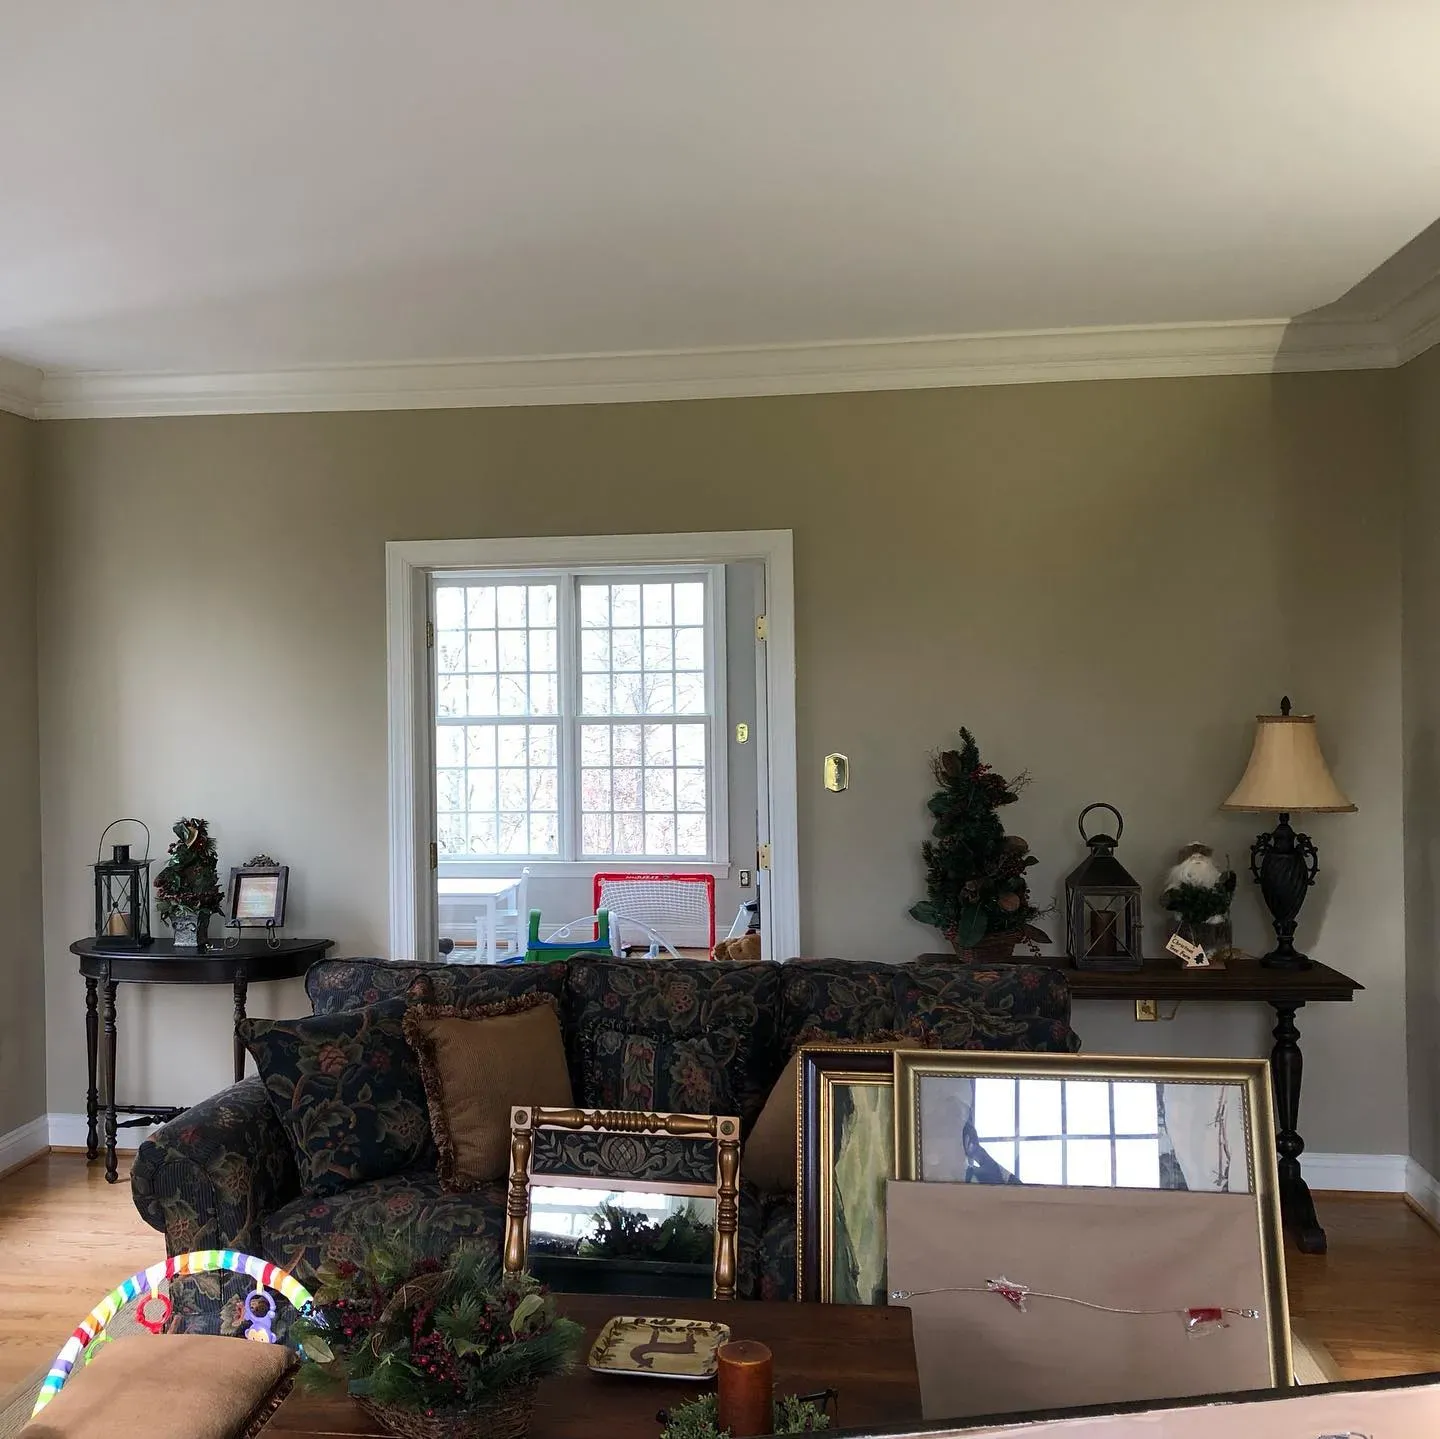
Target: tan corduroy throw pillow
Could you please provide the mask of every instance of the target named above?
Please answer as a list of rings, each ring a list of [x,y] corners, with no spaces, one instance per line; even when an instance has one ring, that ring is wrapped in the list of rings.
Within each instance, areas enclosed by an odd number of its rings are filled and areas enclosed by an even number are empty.
[[[569,1107],[573,1101],[562,1036],[552,997],[531,994],[491,1005],[469,1007],[416,1005],[406,1011],[403,1032],[418,1057],[439,1159],[438,1170],[444,1191],[464,1192],[508,1175],[510,1114],[514,1105]]]
[[[744,1146],[741,1171],[743,1178],[765,1192],[794,1193],[797,1187],[798,1111],[798,1077],[799,1051],[797,1047],[774,1086]],[[800,1035],[799,1044],[823,1044],[829,1048],[926,1047],[923,1038],[903,1038],[891,1031],[870,1040],[836,1040],[815,1029]]]
[[[249,1439],[259,1434],[290,1388],[297,1359],[285,1345],[252,1343],[236,1338],[190,1334],[165,1334],[157,1336],[129,1336],[102,1343],[92,1362],[77,1367],[50,1403],[20,1431],[25,1439],[164,1439]]]

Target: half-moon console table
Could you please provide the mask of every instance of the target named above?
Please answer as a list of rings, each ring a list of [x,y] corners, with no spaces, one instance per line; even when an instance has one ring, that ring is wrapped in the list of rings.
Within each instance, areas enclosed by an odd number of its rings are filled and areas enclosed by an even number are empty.
[[[97,1066],[99,1055],[100,1019],[97,993],[103,985],[104,1071],[104,1145],[107,1181],[114,1184],[118,1177],[116,1150],[117,1128],[165,1123],[184,1111],[184,1106],[129,1106],[116,1104],[116,997],[120,983],[232,985],[234,1022],[244,1019],[248,984],[299,977],[334,944],[330,939],[281,939],[273,949],[264,939],[242,939],[235,948],[225,949],[215,942],[200,951],[176,951],[171,940],[158,938],[146,949],[121,950],[96,948],[94,939],[79,940],[70,946],[86,984],[87,1096],[87,1161],[99,1156]],[[245,1048],[237,1036],[234,1041],[234,1077],[237,1082],[244,1077]],[[120,1123],[119,1114],[131,1116]]]

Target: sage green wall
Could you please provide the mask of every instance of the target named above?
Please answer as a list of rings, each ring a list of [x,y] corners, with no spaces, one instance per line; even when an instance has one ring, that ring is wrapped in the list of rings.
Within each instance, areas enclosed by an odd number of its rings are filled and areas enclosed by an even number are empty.
[[[40,810],[36,677],[35,518],[37,427],[31,422],[0,411],[0,917],[0,1124],[0,1137],[46,1113],[43,943],[41,935]]]
[[[182,812],[210,816],[226,863],[263,847],[292,864],[293,930],[335,935],[342,952],[383,952],[386,942],[386,738],[383,544],[387,539],[783,527],[795,530],[803,942],[808,952],[900,960],[937,944],[904,913],[919,891],[928,752],[968,723],[997,767],[1032,771],[1033,786],[1008,818],[1041,857],[1035,884],[1046,901],[1082,853],[1073,818],[1087,801],[1108,800],[1125,811],[1122,857],[1152,892],[1178,844],[1202,837],[1240,862],[1264,819],[1216,812],[1247,758],[1255,715],[1286,693],[1319,715],[1326,754],[1360,812],[1313,821],[1323,866],[1301,939],[1366,983],[1357,1004],[1306,1010],[1306,1135],[1315,1151],[1403,1153],[1407,1144],[1401,808],[1399,410],[1393,375],[1361,373],[1133,381],[616,406],[67,422],[46,425],[41,550],[41,694],[51,1110],[82,1107],[80,989],[65,942],[89,923],[89,865],[101,827],[117,814],[141,814],[159,833]],[[137,1101],[199,1099],[229,1078],[225,995],[136,989],[122,992],[122,1087]],[[1184,1007],[1174,1023],[1137,1026],[1120,1006],[1086,1005],[1076,1021],[1089,1049],[1251,1054],[1268,1049],[1266,1011]],[[822,790],[821,757],[838,749],[853,761],[848,793]],[[1238,905],[1241,941],[1263,941],[1259,907],[1247,882]],[[255,992],[256,1013],[298,1008],[297,985]]]
[[[1440,1175],[1440,903],[1440,349],[1433,349],[1405,366],[1401,373],[1408,449],[1404,573],[1404,760],[1407,958],[1407,1025],[1409,1040],[1410,1153],[1432,1176]]]

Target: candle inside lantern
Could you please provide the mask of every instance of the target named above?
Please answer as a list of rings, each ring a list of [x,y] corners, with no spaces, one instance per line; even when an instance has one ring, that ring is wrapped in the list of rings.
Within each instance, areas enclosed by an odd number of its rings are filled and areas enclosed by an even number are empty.
[[[121,913],[117,908],[110,912],[106,925],[105,934],[112,936],[126,936],[131,932],[127,917]]]
[[[722,1345],[717,1352],[717,1386],[718,1428],[729,1431],[734,1439],[751,1439],[755,1436],[770,1435],[773,1431],[773,1358],[769,1347],[757,1341],[739,1340]]]
[[[1089,916],[1089,937],[1088,954],[1092,956],[1115,957],[1120,953],[1117,929],[1118,915],[1112,911],[1091,909]]]

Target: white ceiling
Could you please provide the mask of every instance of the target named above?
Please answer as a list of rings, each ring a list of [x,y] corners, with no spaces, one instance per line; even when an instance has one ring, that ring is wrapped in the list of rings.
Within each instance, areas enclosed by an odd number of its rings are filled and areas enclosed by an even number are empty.
[[[0,0],[0,355],[41,369],[209,371],[788,343],[1074,327],[1285,318],[1331,303],[1433,220],[1440,205],[1440,3],[1420,0],[451,0]]]

